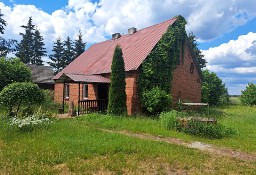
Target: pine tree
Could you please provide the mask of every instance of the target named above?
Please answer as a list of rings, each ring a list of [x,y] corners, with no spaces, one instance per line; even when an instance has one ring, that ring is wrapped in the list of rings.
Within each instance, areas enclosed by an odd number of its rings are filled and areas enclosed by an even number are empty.
[[[17,51],[16,55],[23,63],[27,64],[31,62],[31,58],[33,57],[34,53],[34,35],[35,25],[32,24],[32,17],[29,17],[29,18],[28,22],[26,26],[25,25],[21,26],[21,27],[25,29],[25,34],[21,33],[20,34],[22,37],[22,39],[20,43],[18,43],[17,47]]]
[[[66,63],[64,59],[63,60],[64,50],[63,43],[62,43],[60,38],[59,37],[56,41],[55,43],[54,41],[53,50],[52,48],[53,54],[51,55],[49,55],[49,57],[51,61],[52,62],[48,62],[48,63],[54,70],[55,74],[57,74],[59,72],[65,67]]]
[[[75,56],[74,50],[73,43],[69,36],[68,36],[66,40],[64,42],[64,53],[63,57],[66,62],[66,66],[70,64],[75,58],[74,56]]]
[[[0,33],[3,34],[4,34],[4,27],[7,26],[7,22],[2,18],[3,14],[2,15],[0,10]]]
[[[83,42],[82,38],[82,34],[80,30],[78,34],[78,38],[79,39],[75,40],[74,46],[74,50],[75,54],[74,58],[76,58],[81,55],[84,51],[85,50],[86,42]]]
[[[109,95],[108,109],[108,113],[116,115],[122,115],[127,113],[126,102],[126,95],[125,88],[126,84],[125,79],[125,68],[124,63],[122,50],[119,45],[117,45],[114,52],[111,68],[111,74],[110,79],[111,79]]]
[[[16,50],[15,45],[17,42],[16,40],[10,39],[7,40],[0,36],[0,57],[6,57],[8,53],[13,52]],[[7,21],[6,21],[2,18],[3,14],[2,15],[0,10],[0,34],[4,34],[4,27],[7,26]]]
[[[42,57],[47,55],[46,52],[46,48],[44,48],[45,45],[43,41],[43,37],[40,34],[39,30],[36,29],[34,35],[34,50],[33,57],[31,59],[31,64],[42,65]]]

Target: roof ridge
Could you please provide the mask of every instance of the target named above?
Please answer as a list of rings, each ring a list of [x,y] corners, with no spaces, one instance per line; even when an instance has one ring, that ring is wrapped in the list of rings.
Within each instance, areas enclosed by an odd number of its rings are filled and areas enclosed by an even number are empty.
[[[162,24],[175,19],[176,17],[169,19],[156,24],[143,28],[138,30],[137,32],[144,30],[149,28],[154,27],[158,25]],[[124,34],[127,35],[131,35],[129,34]]]
[[[150,28],[154,27],[161,24],[165,23],[169,21],[174,20],[177,18],[175,17],[172,18],[161,22],[147,27],[137,30],[137,32],[136,33],[144,30]],[[113,38],[109,39],[108,39],[104,41],[97,43],[96,43],[91,46],[96,45],[97,45],[105,42],[117,40],[120,38],[117,39],[111,39]],[[127,34],[129,33],[122,35],[121,35],[120,39],[122,36],[129,36],[133,34]]]

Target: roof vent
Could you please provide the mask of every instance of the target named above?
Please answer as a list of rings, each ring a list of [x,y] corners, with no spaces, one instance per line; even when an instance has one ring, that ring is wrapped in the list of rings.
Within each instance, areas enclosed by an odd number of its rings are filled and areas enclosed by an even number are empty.
[[[112,39],[117,39],[121,37],[121,34],[119,33],[114,33],[116,34],[112,34]]]
[[[136,33],[137,29],[134,27],[128,29],[128,34],[132,34]]]

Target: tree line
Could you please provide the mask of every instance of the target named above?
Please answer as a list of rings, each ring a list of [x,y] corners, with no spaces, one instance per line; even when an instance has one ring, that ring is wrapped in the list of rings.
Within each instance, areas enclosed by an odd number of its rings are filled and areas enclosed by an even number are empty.
[[[20,42],[16,41],[18,40],[8,39],[8,40],[0,36],[0,57],[6,57],[9,53],[13,53],[17,57],[24,63],[27,64],[43,65],[43,58],[49,56],[50,61],[46,63],[48,63],[53,69],[55,73],[59,72],[63,69],[82,53],[84,52],[86,44],[83,40],[81,31],[78,32],[77,40],[76,38],[74,42],[69,36],[64,40],[62,41],[60,37],[56,39],[57,40],[53,43],[52,54],[48,55],[45,47],[44,40],[43,36],[41,34],[39,29],[33,23],[32,17],[29,17],[27,24],[20,26],[26,31],[20,34],[22,38]],[[4,34],[5,27],[7,26],[7,21],[3,19],[3,14],[0,14],[0,34]]]

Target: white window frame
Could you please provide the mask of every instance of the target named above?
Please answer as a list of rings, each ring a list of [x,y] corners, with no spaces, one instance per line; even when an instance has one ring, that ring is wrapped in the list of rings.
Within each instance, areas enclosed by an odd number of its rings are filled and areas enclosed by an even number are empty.
[[[64,91],[64,95],[65,99],[69,99],[70,91],[70,85],[69,84],[65,84]]]
[[[88,98],[88,84],[83,84],[83,99],[87,100]]]

